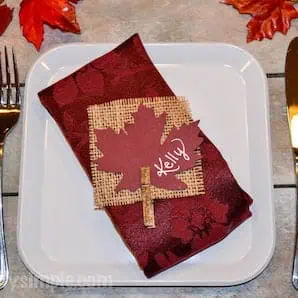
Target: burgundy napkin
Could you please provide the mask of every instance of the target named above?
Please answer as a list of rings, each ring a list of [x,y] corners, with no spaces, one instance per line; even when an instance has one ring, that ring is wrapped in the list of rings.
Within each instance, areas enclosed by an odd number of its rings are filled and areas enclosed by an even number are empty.
[[[252,215],[248,207],[253,201],[239,186],[230,171],[227,164],[215,146],[202,134],[204,141],[200,148],[202,156],[202,161],[206,194],[197,196],[155,201],[155,216],[156,228],[150,229],[144,227],[141,202],[125,206],[109,207],[106,210],[123,240],[135,257],[147,277],[151,277],[169,268],[216,243],[223,239],[234,229]],[[98,104],[123,98],[169,96],[174,95],[149,58],[138,35],[133,36],[110,52],[86,65],[69,76],[40,92],[39,96],[42,103],[56,121],[72,149],[91,180],[89,148],[87,106],[94,104]]]

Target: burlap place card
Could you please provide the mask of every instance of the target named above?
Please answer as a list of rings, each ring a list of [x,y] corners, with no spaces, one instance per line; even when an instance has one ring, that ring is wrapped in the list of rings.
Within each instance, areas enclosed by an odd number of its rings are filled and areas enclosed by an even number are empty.
[[[115,173],[102,171],[98,169],[96,161],[103,155],[96,145],[96,141],[95,129],[113,128],[118,134],[121,129],[124,129],[125,123],[133,123],[133,119],[132,114],[136,112],[141,104],[154,109],[154,113],[158,117],[165,111],[167,115],[166,123],[161,140],[161,144],[165,140],[170,131],[173,126],[180,127],[184,124],[192,123],[191,116],[187,101],[182,97],[157,97],[155,98],[144,98],[122,99],[99,105],[93,105],[88,107],[89,130],[90,146],[90,154],[92,174],[92,181],[94,188],[94,203],[96,209],[101,209],[106,206],[110,206],[131,204],[141,201],[141,188],[135,191],[123,190],[116,192],[116,187],[121,179],[121,173]],[[183,190],[171,190],[163,189],[152,186],[151,193],[152,199],[165,199],[189,197],[205,193],[201,160],[198,160],[196,166],[177,175],[183,182],[187,184],[187,188]]]

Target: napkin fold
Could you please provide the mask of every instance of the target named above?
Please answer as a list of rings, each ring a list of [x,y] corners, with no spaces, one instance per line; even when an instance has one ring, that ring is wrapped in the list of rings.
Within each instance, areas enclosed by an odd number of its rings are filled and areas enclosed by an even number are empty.
[[[131,205],[110,207],[105,209],[109,215],[115,227],[143,270],[146,277],[151,277],[175,265],[218,242],[224,238],[239,225],[252,215],[249,209],[252,200],[247,193],[242,190],[234,178],[227,164],[217,149],[201,131],[204,141],[200,147],[204,175],[205,195],[166,200],[155,200],[155,216],[156,228],[148,229],[143,225],[142,203],[136,203]],[[115,49],[81,68],[62,80],[43,90],[39,94],[41,102],[57,123],[82,166],[91,180],[91,171],[90,164],[88,122],[87,110],[88,106],[125,98],[146,97],[175,96],[151,61],[138,35],[135,34]]]

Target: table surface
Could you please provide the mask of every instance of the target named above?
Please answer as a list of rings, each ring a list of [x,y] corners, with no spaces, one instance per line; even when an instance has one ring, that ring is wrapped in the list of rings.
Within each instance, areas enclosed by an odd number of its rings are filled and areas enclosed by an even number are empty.
[[[210,297],[294,297],[298,295],[291,286],[291,266],[295,229],[295,207],[296,195],[292,156],[288,132],[285,99],[285,89],[283,75],[286,51],[290,40],[298,34],[298,21],[294,21],[287,36],[277,33],[272,41],[246,43],[246,25],[250,17],[238,14],[232,7],[220,4],[215,0],[84,0],[77,7],[78,18],[82,29],[82,35],[75,35],[45,28],[45,39],[41,51],[37,52],[21,35],[18,18],[18,8],[14,11],[15,18],[4,35],[0,37],[0,44],[13,45],[17,53],[20,75],[23,83],[30,67],[40,54],[57,45],[72,42],[110,42],[119,43],[135,32],[139,32],[144,42],[221,42],[234,44],[247,50],[259,60],[268,76],[270,98],[271,124],[272,135],[274,195],[276,214],[277,238],[275,253],[269,266],[259,277],[243,285],[224,288],[190,288],[69,288],[49,286],[34,278],[25,268],[18,255],[16,245],[16,223],[20,149],[21,145],[21,121],[8,138],[6,143],[4,165],[4,190],[7,195],[4,200],[5,225],[11,276],[8,286],[0,293],[0,297],[86,297],[101,296],[144,297],[148,296],[163,297],[189,297],[193,296]],[[20,0],[6,0],[12,6],[18,6]]]

